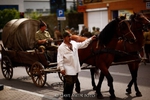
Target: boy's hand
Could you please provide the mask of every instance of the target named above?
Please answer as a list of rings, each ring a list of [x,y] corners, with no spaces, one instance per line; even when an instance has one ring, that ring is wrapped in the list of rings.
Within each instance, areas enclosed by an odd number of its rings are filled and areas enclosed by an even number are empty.
[[[93,41],[94,40],[96,39],[96,35],[94,35],[91,37]]]
[[[61,70],[60,72],[63,76],[64,75],[66,74],[65,70]]]

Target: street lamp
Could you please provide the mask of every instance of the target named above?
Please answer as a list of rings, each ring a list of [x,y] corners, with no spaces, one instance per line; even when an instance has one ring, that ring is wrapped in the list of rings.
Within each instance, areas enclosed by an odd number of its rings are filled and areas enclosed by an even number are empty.
[[[75,0],[73,0],[73,9],[76,10],[76,5]]]

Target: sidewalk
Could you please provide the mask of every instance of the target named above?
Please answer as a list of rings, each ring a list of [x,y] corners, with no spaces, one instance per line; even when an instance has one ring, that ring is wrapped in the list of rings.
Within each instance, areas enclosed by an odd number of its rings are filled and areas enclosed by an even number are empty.
[[[0,100],[58,100],[58,99],[46,96],[45,96],[41,94],[35,93],[28,91],[23,90],[14,88],[8,86],[4,86],[4,89],[0,91]]]

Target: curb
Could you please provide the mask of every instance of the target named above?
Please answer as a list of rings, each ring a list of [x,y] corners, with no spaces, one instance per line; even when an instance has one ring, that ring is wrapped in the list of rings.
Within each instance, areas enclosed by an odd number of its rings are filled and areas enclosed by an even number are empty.
[[[31,100],[33,97],[36,97],[36,98],[42,98],[42,99],[36,99],[36,100],[59,100],[60,99],[54,98],[55,97],[47,96],[47,95],[43,95],[43,94],[35,93],[35,92],[30,92],[30,91],[22,90],[22,89],[17,89],[18,88],[10,87],[10,86],[4,86],[9,89],[7,90],[8,91],[8,90],[12,90],[15,91],[15,93],[19,93],[20,92],[20,93],[23,93],[24,95],[27,95],[27,96],[30,95],[30,96],[33,96],[31,98],[30,97],[28,97],[29,100]],[[11,100],[16,100],[16,99],[11,99]],[[20,100],[24,100],[24,99],[20,99]],[[10,100],[10,99],[9,99]],[[18,100],[18,99],[17,99]]]

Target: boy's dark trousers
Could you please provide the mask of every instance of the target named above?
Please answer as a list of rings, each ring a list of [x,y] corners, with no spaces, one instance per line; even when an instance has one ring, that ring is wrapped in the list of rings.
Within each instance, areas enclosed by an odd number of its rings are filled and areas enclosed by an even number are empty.
[[[75,83],[77,79],[77,75],[65,75],[64,78],[64,85],[63,98],[65,100],[73,100],[71,98],[73,93],[74,83]]]

